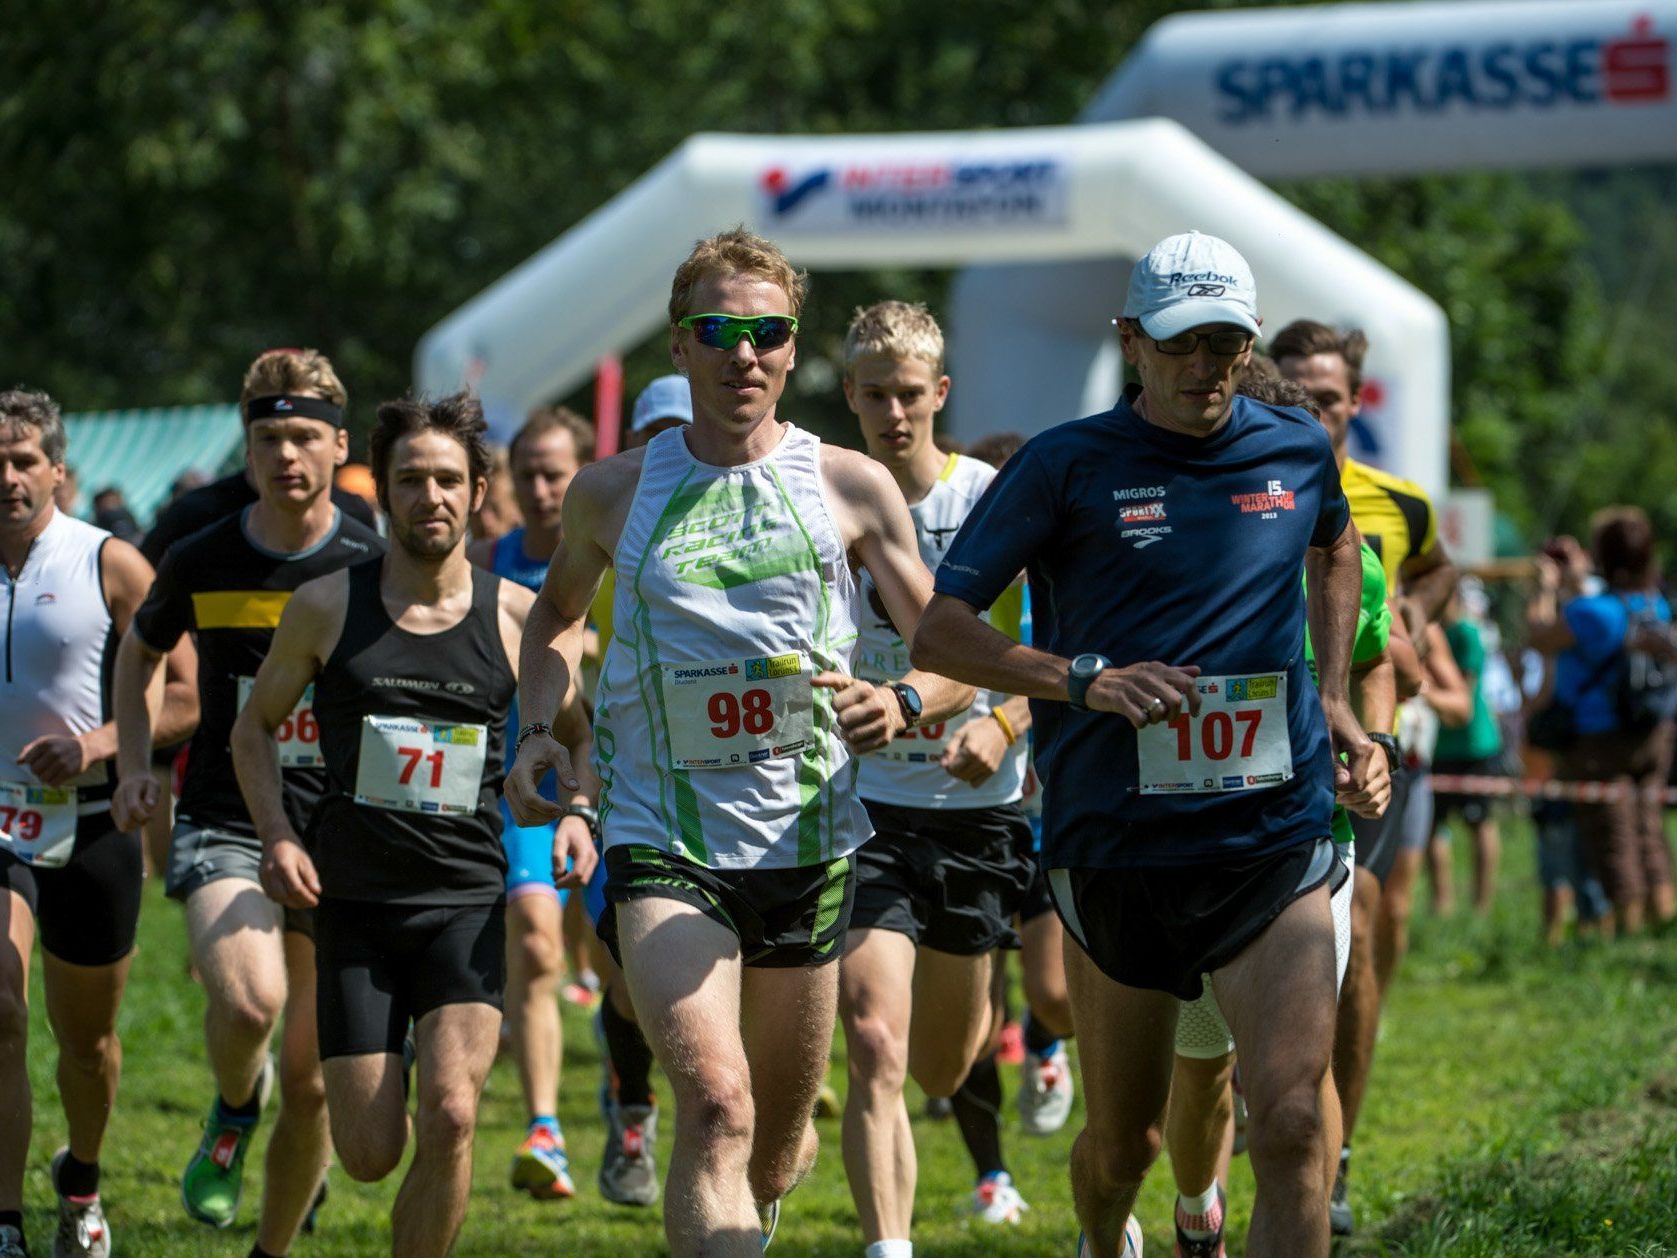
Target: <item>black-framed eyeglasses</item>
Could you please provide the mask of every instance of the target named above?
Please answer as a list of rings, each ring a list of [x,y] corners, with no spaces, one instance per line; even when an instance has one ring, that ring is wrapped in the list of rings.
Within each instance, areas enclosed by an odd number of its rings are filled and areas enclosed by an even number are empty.
[[[1132,321],[1137,332],[1153,342],[1161,354],[1172,356],[1186,356],[1195,353],[1202,339],[1214,355],[1229,357],[1236,356],[1250,348],[1256,339],[1253,335],[1243,330],[1220,330],[1205,332],[1190,330],[1162,340],[1148,336],[1137,321]],[[1116,318],[1111,321],[1115,327],[1121,327],[1124,321]]]

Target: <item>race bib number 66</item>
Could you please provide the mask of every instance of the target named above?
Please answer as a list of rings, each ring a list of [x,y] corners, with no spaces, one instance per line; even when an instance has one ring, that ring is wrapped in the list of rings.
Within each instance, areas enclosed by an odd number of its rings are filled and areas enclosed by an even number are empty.
[[[1254,675],[1197,678],[1201,707],[1197,717],[1184,710],[1168,721],[1137,730],[1141,794],[1228,792],[1267,788],[1291,779],[1293,768],[1287,718],[1287,677],[1283,672]]]
[[[396,811],[459,814],[477,811],[488,744],[488,729],[480,724],[442,725],[414,718],[368,715],[363,718],[356,783],[355,802]]]

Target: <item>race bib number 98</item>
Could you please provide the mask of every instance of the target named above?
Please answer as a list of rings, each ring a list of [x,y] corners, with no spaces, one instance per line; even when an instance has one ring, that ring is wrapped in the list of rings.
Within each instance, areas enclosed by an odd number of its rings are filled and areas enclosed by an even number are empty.
[[[1287,677],[1282,672],[1244,676],[1198,677],[1201,708],[1197,717],[1184,710],[1168,721],[1137,730],[1141,794],[1229,792],[1267,788],[1289,780],[1294,775],[1287,719]]]
[[[662,664],[663,695],[667,710],[672,769],[703,769],[737,767],[800,753],[814,736],[813,672],[802,651],[773,656]]]
[[[20,782],[0,780],[0,845],[27,864],[45,868],[60,867],[67,863],[73,849],[77,826],[77,792],[73,787],[52,788]]]
[[[282,769],[316,767],[325,764],[319,746],[319,729],[312,710],[314,690],[312,682],[306,689],[291,713],[274,733]],[[254,678],[241,676],[238,680],[238,707],[242,711],[248,701],[254,685]]]
[[[479,805],[489,735],[485,725],[440,725],[413,718],[368,715],[363,718],[354,802],[395,811],[453,814],[475,813]]]

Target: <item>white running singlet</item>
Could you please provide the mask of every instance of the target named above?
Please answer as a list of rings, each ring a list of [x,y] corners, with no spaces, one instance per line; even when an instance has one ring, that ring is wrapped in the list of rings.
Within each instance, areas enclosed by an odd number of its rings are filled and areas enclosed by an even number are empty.
[[[111,616],[101,581],[101,549],[111,534],[54,509],[51,520],[35,540],[15,582],[0,564],[0,616],[4,622],[0,647],[0,778],[40,786],[31,773],[16,763],[23,746],[42,736],[77,736],[99,727],[108,719],[105,674],[107,652],[113,649]],[[109,809],[109,765],[103,762],[92,766],[72,784],[82,790],[82,813]]]
[[[886,747],[861,758],[860,793],[866,799],[899,806],[923,808],[980,808],[1015,802],[1022,798],[1027,748],[1024,737],[1008,749],[996,773],[976,788],[953,777],[941,766],[940,759],[956,731],[969,721],[988,719],[991,711],[1008,697],[998,692],[979,690],[969,710],[951,719],[905,732]],[[923,562],[934,574],[955,534],[996,473],[986,462],[951,453],[938,480],[923,499],[910,507]],[[869,578],[863,573],[864,606],[856,675],[874,681],[895,681],[911,670],[909,653]],[[1021,584],[1009,588],[983,618],[1018,642],[1020,638]]]
[[[595,716],[595,762],[602,781],[600,812],[605,846],[644,844],[715,869],[790,868],[830,862],[857,849],[873,832],[855,790],[855,765],[836,728],[831,691],[813,689],[808,679],[825,670],[849,673],[858,630],[859,587],[825,497],[818,438],[789,424],[776,448],[762,460],[731,468],[700,463],[687,451],[685,426],[656,435],[646,447],[639,482],[615,552],[614,634],[603,665]]]

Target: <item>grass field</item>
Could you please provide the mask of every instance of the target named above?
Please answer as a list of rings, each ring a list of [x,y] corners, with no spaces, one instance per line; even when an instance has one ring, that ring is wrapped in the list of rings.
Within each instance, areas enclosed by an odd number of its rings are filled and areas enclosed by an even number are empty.
[[[1489,921],[1417,917],[1414,948],[1393,993],[1357,1148],[1353,1180],[1360,1230],[1345,1253],[1427,1255],[1677,1254],[1677,939],[1547,951],[1539,945],[1529,832],[1511,823],[1499,905]],[[148,887],[141,942],[122,1022],[126,1073],[105,1156],[104,1191],[119,1255],[243,1255],[252,1243],[260,1147],[251,1156],[245,1209],[237,1226],[219,1234],[184,1219],[176,1179],[195,1142],[211,1089],[200,1036],[201,994],[182,977],[185,948],[183,915]],[[594,1188],[602,1135],[594,1103],[598,1064],[586,1017],[566,1007],[567,1077],[560,1107],[581,1195],[569,1203],[534,1203],[505,1187],[505,1161],[523,1132],[516,1077],[508,1061],[497,1065],[484,1100],[474,1202],[457,1252],[466,1255],[640,1255],[664,1249],[659,1213],[608,1206]],[[1071,1255],[1075,1231],[1064,1168],[1076,1113],[1065,1133],[1029,1140],[1011,1121],[1006,1145],[1015,1178],[1032,1208],[1021,1227],[999,1231],[965,1223],[959,1209],[972,1184],[954,1125],[915,1120],[921,1171],[915,1241],[926,1255]],[[860,1254],[861,1245],[838,1154],[838,1122],[822,1121],[823,1151],[814,1175],[789,1199],[774,1252],[786,1258]],[[362,1187],[335,1171],[319,1232],[295,1246],[294,1255],[370,1255],[388,1251],[388,1213],[397,1181]],[[49,1251],[52,1220],[47,1161],[64,1136],[52,1083],[53,1053],[41,1006],[37,965],[30,1061],[37,1105],[34,1149],[26,1184],[29,1229],[39,1255]],[[1169,1174],[1162,1164],[1149,1180],[1139,1208],[1151,1254],[1171,1253]],[[1237,1158],[1231,1194],[1230,1254],[1238,1254],[1252,1193],[1249,1169]],[[842,1041],[835,1046],[833,1082],[843,1090]]]

